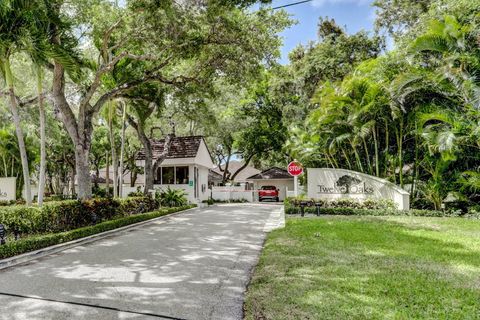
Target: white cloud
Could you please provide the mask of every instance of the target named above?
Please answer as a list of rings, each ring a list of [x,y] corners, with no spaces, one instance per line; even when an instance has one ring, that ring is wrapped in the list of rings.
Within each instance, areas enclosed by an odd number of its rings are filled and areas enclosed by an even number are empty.
[[[315,7],[321,7],[328,4],[342,4],[340,3],[349,4],[362,5],[370,3],[370,1],[368,0],[313,0],[311,4]]]

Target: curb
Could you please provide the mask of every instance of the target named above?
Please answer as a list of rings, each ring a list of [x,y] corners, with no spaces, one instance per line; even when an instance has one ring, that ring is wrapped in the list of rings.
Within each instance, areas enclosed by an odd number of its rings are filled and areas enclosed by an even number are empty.
[[[174,212],[166,215],[143,221],[132,224],[103,232],[86,237],[48,247],[25,253],[12,257],[0,260],[0,272],[6,269],[17,265],[22,264],[69,249],[80,245],[100,240],[115,234],[120,233],[126,230],[135,228],[146,224],[163,220],[167,220],[172,216],[195,210],[199,210],[201,208],[196,207],[180,211]]]
[[[277,229],[281,229],[285,227],[285,215],[284,206],[278,209],[280,210],[276,210],[270,214],[263,229],[263,231],[268,233],[272,231]]]

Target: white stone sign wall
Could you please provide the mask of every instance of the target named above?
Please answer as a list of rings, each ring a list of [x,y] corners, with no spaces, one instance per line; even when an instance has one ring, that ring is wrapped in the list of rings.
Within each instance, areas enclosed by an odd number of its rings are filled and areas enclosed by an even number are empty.
[[[410,206],[409,201],[409,193],[398,186],[386,180],[372,176],[344,169],[331,169],[307,168],[308,192],[308,197],[315,199],[331,199],[348,198],[362,200],[370,198],[379,199],[388,199],[392,200],[397,204],[397,208],[401,210],[408,210]]]
[[[0,178],[0,201],[5,201],[16,200],[16,178],[14,177],[9,177],[7,178]]]

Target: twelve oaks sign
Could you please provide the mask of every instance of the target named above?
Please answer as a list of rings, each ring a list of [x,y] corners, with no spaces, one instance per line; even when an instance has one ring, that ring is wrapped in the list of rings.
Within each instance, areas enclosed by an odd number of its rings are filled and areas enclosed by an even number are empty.
[[[390,182],[380,178],[344,169],[327,169],[307,168],[308,192],[308,197],[315,199],[331,199],[348,198],[362,200],[369,198],[382,199],[388,199],[392,200],[397,204],[397,208],[401,210],[405,210],[409,209],[409,193],[401,188]]]
[[[15,176],[10,178],[0,178],[0,201],[5,201],[16,200],[16,180]]]

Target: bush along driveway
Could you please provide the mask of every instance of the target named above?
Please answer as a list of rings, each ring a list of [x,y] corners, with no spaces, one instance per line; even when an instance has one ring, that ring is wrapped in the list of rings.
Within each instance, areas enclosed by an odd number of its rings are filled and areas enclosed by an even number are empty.
[[[107,199],[97,199],[89,201],[63,201],[46,204],[42,207],[10,206],[0,207],[0,222],[5,228],[7,233],[6,244],[0,246],[0,259],[6,258],[42,248],[67,242],[139,222],[144,221],[191,208],[196,206],[185,206],[174,208],[160,208],[155,200],[150,198],[128,198],[119,200]]]

